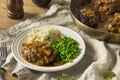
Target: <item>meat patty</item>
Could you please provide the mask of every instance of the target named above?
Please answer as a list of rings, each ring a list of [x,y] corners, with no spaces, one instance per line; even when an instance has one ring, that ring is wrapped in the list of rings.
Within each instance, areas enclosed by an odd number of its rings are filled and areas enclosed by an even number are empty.
[[[45,66],[54,61],[54,60],[56,56],[57,55],[55,51],[45,43],[42,43],[38,41],[34,41],[33,43],[29,43],[28,45],[28,43],[24,43],[22,46],[22,55],[25,60],[33,64],[40,66]]]
[[[80,10],[79,15],[78,17],[80,21],[89,26],[96,28],[96,24],[97,24],[99,20],[99,16],[96,14],[98,13],[93,10],[88,8],[84,8]]]
[[[106,26],[108,32],[116,33],[120,33],[120,13],[115,13],[114,16],[114,18],[107,23]]]
[[[94,9],[97,10],[99,10],[100,13],[103,13],[109,15],[113,14],[117,12],[120,12],[120,1],[118,0],[92,0],[92,4]]]

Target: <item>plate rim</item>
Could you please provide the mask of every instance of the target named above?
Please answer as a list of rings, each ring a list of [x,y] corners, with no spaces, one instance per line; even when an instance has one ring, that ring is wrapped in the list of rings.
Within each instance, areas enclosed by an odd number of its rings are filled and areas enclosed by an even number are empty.
[[[50,24],[51,25],[47,24],[49,25],[43,25],[39,26],[41,25],[37,26],[31,27],[22,31],[17,34],[13,41],[11,46],[12,54],[17,61],[17,62],[30,69],[37,71],[47,72],[51,72],[60,71],[71,67],[75,65],[80,61],[81,61],[82,57],[84,57],[86,46],[85,48],[85,43],[82,37],[76,32],[69,28],[62,26]],[[21,60],[19,60],[19,59],[19,56],[15,55],[15,52],[13,46],[16,44],[14,43],[18,41],[16,41],[19,36],[19,35],[24,34],[22,33],[30,30],[34,28],[39,28],[42,27],[52,27],[64,29],[68,30],[75,34],[75,35],[79,37],[82,42],[80,43],[82,43],[82,47],[83,47],[81,54],[80,52],[81,56],[81,58],[80,56],[78,60],[77,58],[77,60],[74,64],[72,63],[67,63],[63,65],[59,66],[51,67],[50,66],[48,70],[47,68],[48,68],[47,66],[45,70],[44,68],[46,67],[40,66],[35,66],[35,65],[28,62],[24,60],[22,60],[22,61],[21,63]],[[24,61],[26,62],[23,63],[23,61]],[[20,58],[20,59],[24,59],[22,58]],[[68,66],[64,66],[67,65],[68,64]],[[27,64],[29,65],[24,65]]]

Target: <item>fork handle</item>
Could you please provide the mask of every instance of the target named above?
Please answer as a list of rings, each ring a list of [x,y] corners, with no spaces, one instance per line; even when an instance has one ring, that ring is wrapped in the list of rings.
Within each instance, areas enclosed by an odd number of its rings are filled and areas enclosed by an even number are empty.
[[[0,80],[5,80],[3,76],[4,72],[4,70],[0,69]]]
[[[4,75],[0,74],[0,80],[4,80],[3,76]]]

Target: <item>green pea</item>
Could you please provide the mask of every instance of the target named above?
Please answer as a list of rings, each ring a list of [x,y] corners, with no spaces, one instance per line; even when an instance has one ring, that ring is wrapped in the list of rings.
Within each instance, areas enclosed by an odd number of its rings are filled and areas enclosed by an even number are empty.
[[[57,57],[57,61],[58,59],[63,61],[66,62],[71,62],[76,56],[77,58],[77,54],[78,55],[80,51],[78,42],[73,39],[69,37],[65,37],[60,40],[56,42],[52,43],[52,48],[58,53]]]

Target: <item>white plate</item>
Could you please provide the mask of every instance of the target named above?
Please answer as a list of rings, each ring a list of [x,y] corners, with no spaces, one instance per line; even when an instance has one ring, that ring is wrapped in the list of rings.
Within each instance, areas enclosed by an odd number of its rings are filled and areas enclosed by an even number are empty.
[[[31,69],[33,70],[45,72],[50,72],[63,70],[71,67],[78,63],[83,57],[85,52],[85,44],[83,40],[80,35],[70,29],[68,29],[68,28],[56,25],[47,25],[43,26],[36,26],[31,28],[19,33],[15,38],[13,42],[11,47],[14,58],[19,62],[26,67]],[[32,31],[30,30],[33,28],[39,28],[41,27],[52,27],[56,28],[61,31],[61,33],[65,35],[66,36],[68,36],[72,38],[78,42],[79,43],[79,47],[81,50],[81,51],[78,57],[74,59],[72,63],[67,63],[63,65],[60,66],[50,67],[37,66],[30,63],[26,61],[22,58],[21,47],[23,43],[27,41],[27,34]]]

